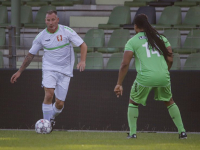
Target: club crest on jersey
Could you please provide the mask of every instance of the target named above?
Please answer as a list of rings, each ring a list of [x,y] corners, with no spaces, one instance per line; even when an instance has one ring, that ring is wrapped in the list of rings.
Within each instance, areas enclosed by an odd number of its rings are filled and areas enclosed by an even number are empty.
[[[58,41],[62,41],[62,35],[58,35],[57,38]]]

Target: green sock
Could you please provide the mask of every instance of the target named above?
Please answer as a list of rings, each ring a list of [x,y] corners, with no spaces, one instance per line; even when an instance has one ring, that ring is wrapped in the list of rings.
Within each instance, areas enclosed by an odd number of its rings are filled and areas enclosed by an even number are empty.
[[[174,102],[173,104],[167,107],[170,115],[173,120],[174,123],[178,129],[179,135],[181,132],[185,132],[184,126],[183,125],[181,115],[178,107]]]
[[[134,105],[130,103],[128,109],[128,115],[127,113],[128,117],[128,122],[130,130],[130,135],[136,134],[137,126],[138,111],[138,106]]]

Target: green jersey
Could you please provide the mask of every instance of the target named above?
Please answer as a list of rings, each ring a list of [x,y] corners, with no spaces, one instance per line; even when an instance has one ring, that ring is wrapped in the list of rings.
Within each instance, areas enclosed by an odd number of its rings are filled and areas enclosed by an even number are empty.
[[[134,53],[135,59],[135,65],[137,73],[136,81],[140,84],[144,86],[152,86],[156,87],[161,86],[166,86],[170,84],[170,77],[167,64],[165,60],[164,56],[159,53],[158,50],[154,50],[148,46],[147,37],[146,37],[144,32],[140,32],[137,34],[129,40],[125,46],[125,51],[131,51]],[[162,37],[166,47],[170,46],[170,44],[167,39],[163,36]]]

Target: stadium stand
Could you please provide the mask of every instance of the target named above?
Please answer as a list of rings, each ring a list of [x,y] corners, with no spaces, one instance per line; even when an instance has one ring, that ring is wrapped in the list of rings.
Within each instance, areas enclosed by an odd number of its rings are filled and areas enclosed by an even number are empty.
[[[74,5],[73,0],[55,0],[57,1],[53,0],[51,3],[52,5],[57,6],[73,6]]]
[[[180,2],[175,2],[174,5],[177,6],[184,7],[188,7],[197,6],[200,2],[200,0],[183,0]]]
[[[86,65],[85,69],[103,69],[103,57],[102,53],[94,52],[90,52],[92,53],[88,53],[87,56],[86,61]]]
[[[130,67],[129,65],[129,69],[131,69],[135,70],[136,69],[135,66],[135,59]]]
[[[135,7],[147,6],[149,2],[154,1],[158,1],[156,0],[135,0],[131,1],[126,1],[124,2],[124,6]]]
[[[22,5],[21,8],[21,15],[20,19],[22,20],[20,20],[23,27],[24,25],[25,24],[31,24],[33,22],[32,7],[27,5]]]
[[[118,6],[114,8],[111,13],[109,17],[108,23],[106,24],[99,24],[98,28],[101,29],[119,29],[121,25],[128,24],[132,23],[131,22],[131,19],[130,8],[125,6]]]
[[[174,2],[178,1],[182,1],[180,0],[160,0],[156,1],[150,2],[147,4],[150,6],[159,7],[163,7],[170,6],[174,5]]]
[[[44,28],[46,27],[45,20],[45,16],[47,11],[50,10],[56,10],[56,7],[54,6],[50,6],[51,5],[47,6],[43,6],[38,10],[34,23],[27,23],[23,25],[27,28]]]
[[[180,57],[178,53],[173,53],[173,63],[171,68],[169,69],[172,70],[180,70],[181,68],[181,62]]]
[[[9,7],[11,6],[11,0],[0,0],[0,5],[6,6]]]
[[[183,70],[200,70],[200,53],[192,53],[194,54],[190,54],[187,59],[183,68]]]
[[[165,7],[159,19],[157,24],[153,24],[152,26],[157,29],[170,28],[174,26],[174,25],[178,25],[181,24],[182,18],[181,12],[181,8],[177,6],[169,6]]]
[[[42,67],[42,62],[36,62],[32,61],[27,68],[28,69],[41,69]],[[23,62],[21,61],[17,61],[16,64],[16,68],[20,68]]]
[[[200,18],[200,7],[198,6],[193,6],[195,7],[190,7],[190,8],[187,12],[185,17],[182,23],[183,24],[178,25],[174,25],[174,28],[178,28],[182,30],[186,30],[184,29],[188,30],[192,28],[196,28],[200,26],[200,19],[196,19],[199,18]]]
[[[100,47],[104,47],[105,43],[105,39],[104,30],[100,29],[89,29],[91,30],[87,30],[89,31],[85,34],[84,41],[87,44],[88,48],[88,52],[93,52],[97,49],[96,48]],[[74,51],[78,53],[80,53],[80,48],[78,47],[74,47]]]
[[[105,68],[106,69],[119,69],[123,58],[123,53],[113,53],[109,59]]]
[[[152,24],[156,24],[156,14],[155,7],[147,6],[142,6],[141,8],[140,6],[135,15],[135,16],[139,14],[143,14],[147,15],[149,23]],[[134,17],[132,23],[133,24],[127,24],[123,25],[123,28],[126,29],[133,29],[134,27]]]
[[[165,29],[163,35],[166,36],[166,37],[171,45],[172,50],[176,48],[180,48],[181,46],[181,37],[180,30],[176,29]]]
[[[1,51],[0,52],[0,68],[3,68],[4,66],[3,55]]]
[[[96,5],[123,5],[125,1],[128,1],[126,0],[94,0],[96,1]],[[128,0],[130,1],[132,0]]]
[[[50,4],[50,2],[51,0],[46,1],[48,0],[22,0],[22,3],[33,7],[37,6],[42,7],[40,6],[45,6],[49,4]]]
[[[5,29],[4,28],[0,28],[0,40],[1,38],[0,43],[0,49],[4,49],[5,48],[6,40],[6,36]]]
[[[0,15],[1,13],[0,22],[0,26],[3,27],[8,25],[8,14],[7,7],[5,6],[0,6]]]
[[[200,47],[200,30],[196,29],[192,29],[187,36],[185,42],[184,42],[182,47],[180,48],[176,48],[172,50],[177,53],[184,54],[197,53],[195,52],[199,51]]]
[[[117,29],[113,31],[111,36],[106,47],[97,48],[98,53],[99,52],[106,53],[114,53],[122,51],[126,43],[129,39],[130,38],[130,34],[129,30],[125,29]]]

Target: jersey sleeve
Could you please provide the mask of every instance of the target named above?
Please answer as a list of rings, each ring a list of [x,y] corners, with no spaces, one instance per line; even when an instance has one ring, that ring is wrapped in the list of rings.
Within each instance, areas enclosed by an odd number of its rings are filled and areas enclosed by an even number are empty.
[[[32,55],[36,55],[39,50],[43,48],[42,43],[41,45],[40,39],[41,35],[39,35],[41,34],[37,35],[32,44],[32,46],[30,50],[29,49],[29,53],[34,54]]]
[[[162,40],[164,41],[166,47],[172,46],[171,45],[167,39],[166,37],[162,36]]]
[[[126,43],[124,51],[132,51],[134,54],[134,48],[133,44],[135,44],[131,41],[133,40],[131,38],[130,41],[129,39],[127,43]]]
[[[65,25],[64,29],[70,41],[72,42],[77,46],[79,46],[84,42],[82,38],[72,29],[66,26]]]

